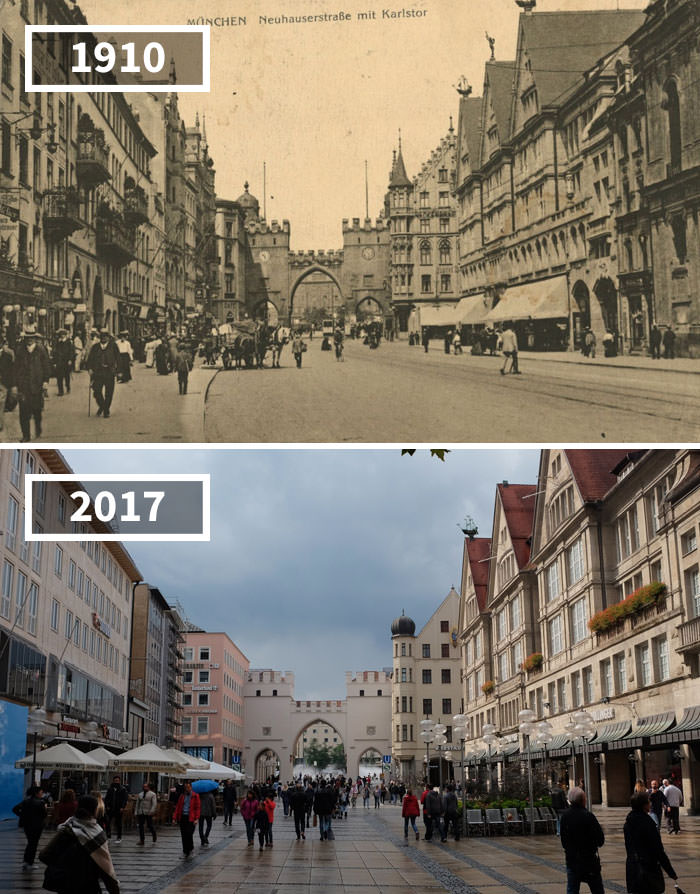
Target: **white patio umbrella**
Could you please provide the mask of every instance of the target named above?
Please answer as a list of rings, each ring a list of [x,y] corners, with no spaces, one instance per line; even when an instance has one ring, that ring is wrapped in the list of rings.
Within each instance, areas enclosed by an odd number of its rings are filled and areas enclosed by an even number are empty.
[[[67,742],[62,742],[36,753],[36,768],[45,769],[83,771],[99,771],[104,769],[107,765],[80,751]],[[15,767],[19,769],[30,769],[34,762],[34,755],[28,755],[15,763]]]
[[[186,769],[206,770],[210,767],[210,762],[173,748],[163,750],[175,760],[179,760],[180,764]]]
[[[190,768],[184,774],[184,779],[208,779],[223,780],[227,779],[236,780],[240,780],[244,778],[242,773],[224,765],[214,762],[210,762],[208,769],[198,769]]]
[[[148,743],[112,757],[108,764],[111,769],[127,772],[155,772],[170,773],[183,771],[186,767],[179,758],[154,743]]]
[[[92,749],[92,750],[86,753],[91,757],[103,765],[102,769],[106,770],[110,762],[116,755],[107,749],[101,746]]]

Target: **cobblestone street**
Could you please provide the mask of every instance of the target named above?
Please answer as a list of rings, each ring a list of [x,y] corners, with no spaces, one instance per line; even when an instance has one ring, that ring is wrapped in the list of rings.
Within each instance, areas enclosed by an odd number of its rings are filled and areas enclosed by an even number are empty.
[[[122,844],[112,846],[113,859],[124,894],[194,894],[199,891],[244,894],[393,894],[429,894],[444,890],[465,894],[561,894],[565,886],[563,854],[558,838],[552,835],[471,838],[454,843],[404,841],[399,808],[386,805],[378,810],[353,809],[346,822],[334,821],[335,842],[320,842],[317,829],[309,828],[306,841],[296,841],[292,819],[279,815],[274,824],[274,848],[260,852],[258,846],[246,848],[242,819],[236,815],[232,829],[222,827],[220,816],[214,824],[209,850],[195,849],[196,857],[191,863],[182,863],[178,830],[172,827],[160,828],[158,842],[138,848],[135,832],[126,833]],[[700,891],[700,820],[696,817],[683,817],[681,836],[664,836],[664,843],[685,894]],[[24,838],[13,822],[6,822],[0,832],[0,890],[16,892],[40,891],[43,869],[23,874],[20,868]],[[624,846],[621,830],[627,810],[613,809],[597,811],[608,838],[601,854],[606,892],[624,892]],[[667,890],[673,891],[672,883],[667,880]]]

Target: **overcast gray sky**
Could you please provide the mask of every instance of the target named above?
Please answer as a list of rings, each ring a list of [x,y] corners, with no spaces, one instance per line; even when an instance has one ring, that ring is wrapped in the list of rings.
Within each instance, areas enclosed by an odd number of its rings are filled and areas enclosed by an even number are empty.
[[[453,585],[459,589],[463,536],[457,526],[468,513],[478,522],[480,535],[489,536],[496,484],[505,479],[513,483],[535,482],[539,455],[537,450],[462,450],[450,452],[444,464],[419,450],[414,457],[401,457],[399,448],[384,450],[108,450],[64,450],[64,455],[76,473],[211,473],[211,543],[131,543],[126,545],[147,582],[158,586],[169,601],[180,600],[190,620],[207,630],[227,632],[255,666],[296,672],[296,698],[344,698],[344,671],[374,670],[391,665],[390,623],[404,609],[421,627]]]

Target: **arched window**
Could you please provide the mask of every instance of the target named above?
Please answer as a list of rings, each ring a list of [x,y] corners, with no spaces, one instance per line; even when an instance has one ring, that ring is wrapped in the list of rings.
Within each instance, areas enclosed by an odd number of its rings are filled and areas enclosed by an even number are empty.
[[[626,239],[624,244],[626,255],[627,267],[627,271],[630,272],[634,270],[634,262],[632,242],[631,239]]]
[[[668,124],[670,143],[670,175],[680,172],[682,161],[681,127],[680,104],[677,86],[675,79],[670,79],[665,86],[665,97],[661,106],[666,110],[668,117]]]
[[[448,240],[442,240],[439,245],[439,250],[440,264],[451,264],[451,248],[450,244]]]
[[[420,265],[429,265],[432,263],[431,254],[431,248],[430,244],[427,240],[420,243]]]

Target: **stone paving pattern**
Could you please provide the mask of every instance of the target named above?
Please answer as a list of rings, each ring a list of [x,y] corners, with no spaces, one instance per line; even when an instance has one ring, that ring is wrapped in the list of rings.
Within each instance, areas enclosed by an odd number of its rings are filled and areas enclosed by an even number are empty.
[[[274,820],[274,848],[247,847],[241,817],[236,815],[232,829],[223,827],[219,817],[214,824],[208,850],[196,847],[193,861],[182,862],[179,832],[175,827],[160,827],[157,843],[138,846],[135,831],[126,832],[122,843],[110,846],[123,894],[225,894],[402,894],[433,894],[445,890],[459,894],[562,894],[565,889],[564,861],[559,839],[552,835],[471,838],[458,842],[416,841],[412,833],[405,843],[399,808],[386,805],[378,810],[358,807],[350,811],[348,821],[334,821],[335,842],[320,842],[317,828],[309,828],[306,841],[296,841],[292,820],[281,815]],[[17,892],[42,891],[43,868],[27,873],[20,869],[25,838],[13,821],[0,824],[0,891]],[[686,894],[700,892],[700,817],[683,817],[681,835],[664,835],[664,844]],[[622,808],[596,811],[606,832],[606,844],[601,852],[606,892],[625,892],[622,827],[626,813]],[[667,891],[673,892],[673,884],[667,881]],[[46,831],[42,843],[53,833]]]

